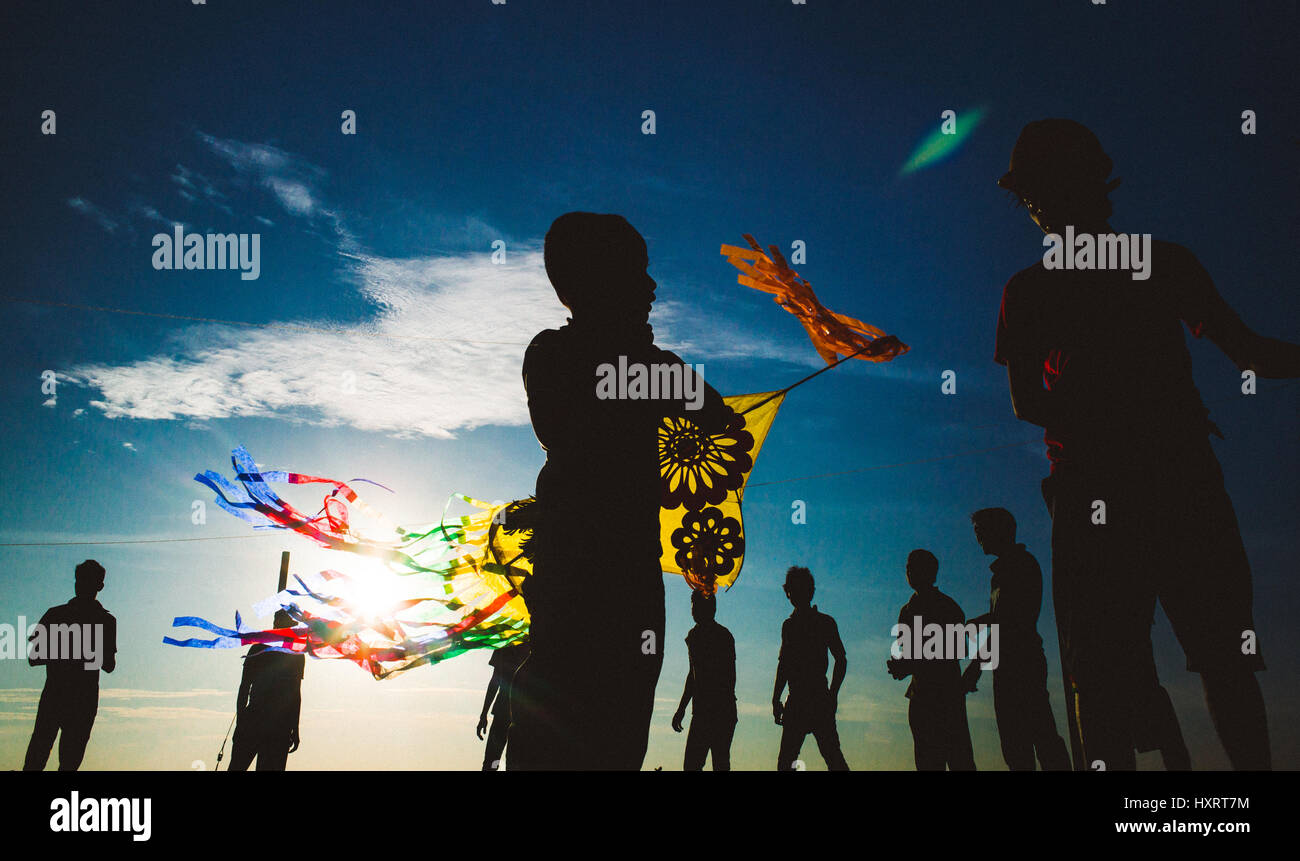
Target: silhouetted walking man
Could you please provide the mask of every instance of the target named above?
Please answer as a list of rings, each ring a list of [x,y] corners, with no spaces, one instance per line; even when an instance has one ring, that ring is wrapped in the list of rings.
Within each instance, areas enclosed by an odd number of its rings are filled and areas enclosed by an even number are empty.
[[[286,769],[288,755],[299,748],[299,722],[301,707],[301,685],[304,674],[305,656],[278,651],[259,643],[252,646],[246,656],[237,697],[237,715],[229,771],[246,771],[256,756],[258,771],[282,771]],[[274,628],[290,627],[294,621],[284,610],[275,613]]]
[[[558,217],[545,236],[545,268],[558,297],[573,315],[563,328],[539,332],[525,353],[523,375],[534,432],[548,455],[536,483],[537,518],[532,539],[534,570],[521,587],[531,616],[532,653],[520,668],[512,688],[511,769],[640,769],[644,757],[662,658],[664,607],[659,521],[662,497],[657,433],[665,415],[685,415],[705,431],[721,430],[724,406],[717,392],[692,375],[704,393],[700,409],[688,410],[683,387],[661,386],[655,397],[621,384],[614,393],[597,386],[609,368],[681,379],[694,373],[676,356],[655,346],[648,319],[657,284],[648,274],[648,255],[644,239],[621,216],[576,212]],[[592,640],[592,600],[607,595],[619,611],[601,617],[599,642]]]
[[[707,595],[698,590],[692,590],[691,599],[692,617],[696,623],[686,637],[690,667],[680,702],[671,724],[675,732],[683,732],[682,722],[688,704],[692,704],[692,717],[686,743],[683,766],[685,771],[701,771],[710,752],[714,771],[730,771],[730,749],[737,721],[735,688],[736,676],[736,659],[734,638],[728,629],[716,622],[716,595]]]
[[[793,565],[787,570],[784,592],[795,610],[782,625],[782,638],[772,702],[775,723],[783,728],[777,767],[779,772],[794,769],[807,734],[812,733],[829,771],[846,771],[850,769],[842,754],[835,720],[838,693],[847,671],[846,653],[834,619],[811,605],[815,589],[814,579],[808,568]],[[826,677],[828,654],[835,659],[829,689]],[[789,698],[782,704],[782,695],[788,683]]]
[[[886,665],[894,679],[913,677],[906,692],[909,702],[909,722],[914,741],[914,757],[917,771],[975,770],[965,703],[966,688],[956,655],[928,658],[924,657],[890,658]],[[898,623],[907,632],[933,625],[944,626],[964,624],[964,613],[954,600],[937,589],[938,559],[927,550],[918,549],[909,554],[906,567],[906,579],[915,592],[900,611]]]
[[[968,622],[973,625],[998,625],[998,658],[993,673],[994,706],[1003,756],[1009,770],[1034,771],[1036,759],[1043,770],[1070,770],[1071,764],[1064,740],[1058,734],[1047,688],[1047,662],[1037,627],[1042,597],[1042,574],[1038,563],[1022,544],[1016,543],[1016,521],[1010,512],[1002,508],[984,508],[970,515],[976,538],[984,553],[996,557],[990,568],[990,612]],[[980,660],[974,659],[966,670],[967,689],[973,691],[981,671]]]
[[[482,771],[499,771],[502,757],[507,745],[511,718],[510,707],[511,690],[515,673],[529,653],[529,644],[525,642],[496,649],[488,662],[494,671],[487,688],[476,732],[477,736],[481,741],[484,737],[484,731],[488,732]],[[490,731],[488,727],[489,708],[492,715]]]
[[[76,771],[81,764],[97,713],[100,669],[110,673],[115,670],[116,640],[116,620],[95,598],[105,585],[105,569],[95,560],[87,560],[75,567],[74,599],[47,610],[28,640],[28,659],[30,666],[46,666],[46,680],[39,702],[36,719],[24,762],[24,771],[44,770],[56,736],[59,740],[59,771]]]
[[[1003,292],[994,360],[1007,366],[1012,405],[1017,417],[1043,427],[1052,468],[1043,490],[1052,513],[1053,592],[1068,694],[1077,695],[1079,761],[1088,768],[1134,768],[1134,726],[1149,692],[1150,667],[1140,660],[1158,597],[1186,654],[1189,669],[1201,673],[1211,717],[1234,767],[1247,770],[1271,767],[1265,707],[1253,672],[1264,668],[1255,640],[1250,569],[1221,471],[1208,437],[1216,431],[1194,383],[1182,326],[1212,341],[1241,368],[1263,377],[1300,377],[1300,347],[1251,332],[1220,296],[1208,274],[1188,249],[1168,242],[1151,242],[1142,275],[1124,268],[1090,269],[1104,241],[1111,257],[1138,270],[1130,255],[1121,254],[1109,223],[1112,162],[1090,130],[1067,119],[1032,122],[1021,133],[1000,186],[1015,193],[1038,226],[1051,237],[1074,236],[1073,261],[1089,265],[1049,269],[1041,261],[1012,277]]]

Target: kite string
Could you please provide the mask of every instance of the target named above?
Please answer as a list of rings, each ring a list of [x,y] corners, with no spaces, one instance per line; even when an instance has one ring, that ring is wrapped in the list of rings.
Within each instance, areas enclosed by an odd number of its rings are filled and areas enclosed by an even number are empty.
[[[744,415],[764,405],[773,400],[786,394],[793,389],[830,370],[870,349],[874,343],[873,341],[854,352],[839,359],[835,362],[808,375],[778,391],[756,404],[742,411],[739,415]]]

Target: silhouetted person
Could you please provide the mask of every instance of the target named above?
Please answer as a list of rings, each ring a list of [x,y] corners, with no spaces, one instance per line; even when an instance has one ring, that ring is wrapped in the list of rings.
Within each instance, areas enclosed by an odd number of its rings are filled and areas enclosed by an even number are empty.
[[[1043,427],[1052,468],[1043,490],[1053,514],[1053,591],[1068,692],[1074,679],[1084,764],[1132,769],[1135,711],[1146,698],[1149,668],[1137,659],[1150,632],[1152,596],[1158,597],[1186,654],[1189,669],[1201,674],[1212,719],[1234,767],[1247,770],[1271,767],[1265,707],[1253,672],[1264,667],[1255,643],[1250,569],[1221,470],[1208,438],[1216,430],[1195,386],[1182,324],[1213,342],[1242,369],[1264,377],[1300,377],[1300,347],[1251,332],[1224,300],[1193,254],[1176,243],[1151,242],[1146,281],[1123,269],[1048,269],[1041,261],[1015,275],[1004,287],[994,359],[1007,366],[1012,404],[1017,417]],[[1091,131],[1067,119],[1032,122],[1022,131],[1000,185],[1014,193],[1046,234],[1110,236],[1111,161]]]
[[[256,756],[258,771],[282,771],[286,769],[288,755],[299,748],[299,722],[301,707],[301,684],[304,674],[305,656],[274,650],[261,643],[251,646],[245,658],[237,699],[237,714],[229,771],[246,771]],[[290,627],[294,621],[284,610],[275,613],[274,628]]]
[[[807,734],[812,733],[829,771],[846,771],[850,769],[842,754],[835,720],[838,693],[847,671],[846,653],[834,619],[811,605],[815,589],[814,579],[808,568],[793,565],[787,570],[784,591],[794,610],[782,625],[782,637],[772,702],[775,723],[783,728],[777,767],[779,772],[794,769]],[[828,653],[834,660],[831,683],[827,686]],[[781,698],[788,683],[790,696],[783,704]]]
[[[735,688],[736,678],[736,659],[734,638],[728,629],[715,621],[717,597],[692,589],[691,600],[692,617],[696,623],[686,637],[689,659],[689,670],[680,702],[671,724],[675,732],[683,732],[682,722],[688,704],[692,704],[692,714],[684,756],[684,771],[701,771],[710,752],[714,771],[730,771],[730,749],[737,720]]]
[[[1009,770],[1034,771],[1036,758],[1043,771],[1070,770],[1072,761],[1056,726],[1047,689],[1047,662],[1037,627],[1042,598],[1042,573],[1036,560],[1016,538],[1016,522],[1012,514],[1004,508],[984,508],[970,515],[976,538],[984,553],[996,557],[990,568],[990,612],[968,622],[974,625],[998,625],[998,658],[993,673],[994,706],[1003,756]],[[973,690],[981,671],[979,658],[973,659],[965,674],[968,690]]]
[[[482,771],[498,771],[507,746],[511,718],[510,709],[511,690],[515,673],[529,653],[530,647],[528,642],[495,649],[489,662],[494,671],[486,692],[476,731],[477,736],[481,741],[488,732]],[[492,716],[490,731],[488,721],[489,708]]]
[[[59,771],[76,771],[81,764],[97,713],[100,669],[110,673],[115,669],[116,641],[116,620],[95,598],[105,584],[105,569],[95,560],[87,560],[75,567],[74,598],[45,612],[29,639],[28,661],[31,666],[46,666],[46,677],[24,763],[24,771],[40,771],[44,769],[56,736],[59,740]]]
[[[926,657],[913,656],[906,658],[891,658],[886,662],[890,673],[896,679],[912,678],[906,693],[909,702],[909,724],[913,735],[915,764],[918,771],[975,770],[965,703],[966,688],[956,656]],[[906,580],[915,592],[900,612],[898,622],[910,633],[918,624],[922,630],[933,624],[946,631],[945,625],[961,625],[965,619],[963,612],[954,600],[937,589],[938,559],[929,551],[918,549],[909,554],[906,567]]]
[[[682,414],[705,430],[721,429],[724,406],[716,391],[699,381],[705,391],[701,410],[686,410],[685,389],[635,399],[597,390],[603,368],[674,368],[679,379],[691,372],[675,354],[656,348],[648,319],[656,290],[643,238],[621,216],[576,212],[557,218],[543,244],[546,270],[557,296],[573,315],[562,329],[539,332],[525,353],[523,375],[533,429],[548,458],[536,482],[537,518],[532,539],[534,570],[521,588],[531,616],[532,653],[520,668],[513,687],[509,769],[640,769],[644,757],[662,658],[664,606],[659,519],[662,496],[657,434],[664,415]],[[599,595],[618,610],[600,616],[599,639],[593,639],[593,602]]]

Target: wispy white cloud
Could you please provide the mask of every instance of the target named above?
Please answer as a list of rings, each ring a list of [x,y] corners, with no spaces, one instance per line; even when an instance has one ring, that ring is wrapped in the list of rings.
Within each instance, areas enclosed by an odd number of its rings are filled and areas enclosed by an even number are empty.
[[[78,196],[71,198],[67,201],[68,205],[78,212],[94,220],[107,232],[114,233],[118,228],[118,224],[102,209],[86,199]]]

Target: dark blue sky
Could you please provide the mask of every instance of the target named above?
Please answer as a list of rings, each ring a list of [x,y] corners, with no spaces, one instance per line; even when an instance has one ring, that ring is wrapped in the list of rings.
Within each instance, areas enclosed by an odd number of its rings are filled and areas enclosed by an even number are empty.
[[[254,329],[9,302],[3,304],[4,469],[13,479],[0,542],[240,535],[244,527],[213,509],[204,527],[190,523],[194,471],[221,467],[239,442],[267,465],[347,478],[362,474],[398,489],[395,513],[412,521],[436,516],[452,491],[500,500],[528,494],[542,457],[521,409],[520,344],[564,318],[540,275],[536,249],[552,218],[573,208],[623,213],[646,237],[660,298],[655,330],[726,394],[779,388],[819,365],[797,322],[736,280],[717,248],[753,232],[764,243],[807,242],[805,274],[827,306],[898,334],[913,350],[889,366],[847,365],[792,393],[768,438],[746,499],[746,570],[719,612],[739,641],[742,714],[736,765],[769,767],[777,732],[764,715],[785,604],[778,583],[786,565],[802,561],[819,577],[818,604],[841,621],[851,663],[840,727],[851,765],[910,768],[902,689],[883,670],[889,627],[909,593],[901,575],[907,551],[927,546],[941,558],[940,583],[971,615],[987,601],[987,570],[966,522],[971,509],[1003,504],[1019,516],[1023,539],[1049,570],[1040,433],[1011,416],[1003,371],[990,360],[1001,285],[1042,253],[1040,232],[995,186],[1021,125],[1044,116],[1069,116],[1093,127],[1116,164],[1115,227],[1186,244],[1248,323],[1269,336],[1300,338],[1295,279],[1300,117],[1294,51],[1298,4],[1027,3],[673,2],[213,3],[12,4],[3,11],[5,104],[1,269],[8,297],[283,326]],[[67,599],[74,563],[93,555],[110,569],[104,603],[122,619],[121,710],[102,717],[87,766],[181,768],[228,720],[224,694],[183,695],[193,689],[234,692],[235,656],[181,653],[159,643],[173,614],[222,619],[268,594],[277,538],[184,544],[0,549],[0,622]],[[1217,443],[1254,568],[1276,760],[1285,768],[1300,765],[1295,519],[1299,387],[1267,386],[1245,399],[1234,367],[1209,344],[1192,344],[1198,383],[1227,439]],[[371,697],[393,726],[388,750],[354,761],[322,717],[305,765],[409,767],[401,721],[444,721],[448,742],[424,746],[418,767],[473,767],[467,719],[486,677],[481,655],[377,685],[349,667],[311,668],[307,697],[317,716],[341,710],[348,690]],[[178,220],[197,232],[260,232],[262,276],[152,270],[150,237]],[[1157,628],[1158,654],[1199,766],[1226,765],[1164,619]],[[898,170],[944,112],[981,106],[985,118],[952,157],[905,177]],[[29,731],[34,670],[4,661],[0,681],[13,705],[0,724],[0,759],[16,761]],[[670,582],[670,646],[658,696],[675,701],[683,675],[686,589]],[[971,702],[978,765],[1001,768],[987,691]],[[946,456],[1024,441],[1022,446],[935,462],[776,485],[766,482]],[[672,766],[681,751],[663,716],[647,762]],[[483,268],[495,238],[511,249],[507,274]],[[64,375],[54,404],[39,389],[44,369]],[[1054,621],[1047,605],[1039,624],[1055,662]],[[358,112],[358,135],[339,134],[342,110]],[[38,133],[44,109],[57,111],[57,136]],[[940,373],[957,371],[958,394],[940,395]],[[1240,113],[1257,112],[1259,134],[1242,136]],[[794,499],[808,504],[807,525],[789,522]],[[645,109],[656,111],[657,134],[640,134]],[[403,686],[457,690],[401,697]],[[149,752],[142,732],[170,740]],[[1135,367],[1134,386],[1160,386]]]

